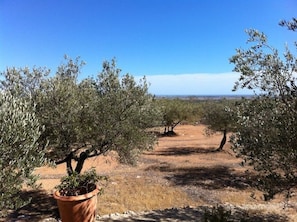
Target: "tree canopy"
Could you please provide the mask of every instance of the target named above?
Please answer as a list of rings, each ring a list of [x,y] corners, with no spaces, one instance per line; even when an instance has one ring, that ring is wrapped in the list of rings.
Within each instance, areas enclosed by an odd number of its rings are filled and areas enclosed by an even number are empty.
[[[265,197],[267,200],[271,198],[277,193],[285,191],[289,197],[291,187],[297,186],[297,174],[296,170],[297,156],[297,91],[296,82],[297,60],[291,50],[286,46],[283,54],[279,54],[279,50],[270,45],[267,36],[263,33],[253,29],[247,30],[249,47],[248,49],[237,49],[235,54],[229,61],[235,65],[234,71],[239,72],[240,77],[233,90],[240,88],[238,87],[252,89],[257,95],[254,99],[246,100],[237,108],[238,124],[237,132],[233,140],[234,149],[240,156],[244,158],[245,162],[254,166],[259,175],[258,185],[265,193]],[[280,23],[291,30],[295,30],[296,24],[295,18],[291,21],[284,21]],[[295,46],[297,49],[297,44],[295,41]]]
[[[236,115],[234,112],[235,105],[236,101],[223,99],[222,100],[214,101],[210,101],[204,104],[204,109],[202,117],[202,123],[207,125],[206,131],[206,135],[210,135],[218,131],[223,133],[223,136],[220,144],[217,150],[222,150],[224,146],[227,141],[227,134],[228,132],[232,132],[236,130]]]
[[[158,105],[160,109],[160,112],[162,116],[162,123],[165,128],[164,133],[164,135],[174,135],[174,128],[183,121],[185,121],[193,117],[194,116],[193,111],[195,108],[193,103],[188,102],[188,101],[175,98],[173,99],[163,98],[158,100]]]
[[[21,189],[23,184],[27,184],[29,186],[33,186],[37,178],[32,174],[35,167],[38,167],[44,164],[46,160],[45,155],[45,150],[39,147],[38,140],[40,136],[43,132],[43,128],[38,119],[34,113],[34,107],[24,99],[15,97],[8,93],[1,92],[0,95],[0,150],[1,154],[0,161],[0,210],[1,208],[0,216],[1,218],[1,213],[5,213],[5,210],[21,207],[29,201],[21,198],[18,194]]]
[[[35,68],[31,70],[27,68],[20,69],[12,68],[2,74],[4,78],[1,82],[1,90],[13,93],[17,98],[22,98],[35,107],[34,114],[44,129],[39,138],[39,146],[46,149],[47,157],[57,164],[66,163],[68,174],[81,171],[85,160],[91,157],[104,154],[112,149],[118,153],[120,162],[135,164],[138,155],[141,151],[152,148],[156,138],[148,129],[156,123],[158,112],[154,98],[148,91],[148,85],[144,77],[138,84],[130,74],[120,75],[121,70],[117,68],[115,60],[103,62],[102,71],[94,78],[86,78],[78,81],[81,68],[85,63],[78,58],[72,59],[65,56],[65,62],[60,65],[54,75],[49,75],[50,71],[45,68]],[[77,162],[75,169],[72,165],[73,160]]]

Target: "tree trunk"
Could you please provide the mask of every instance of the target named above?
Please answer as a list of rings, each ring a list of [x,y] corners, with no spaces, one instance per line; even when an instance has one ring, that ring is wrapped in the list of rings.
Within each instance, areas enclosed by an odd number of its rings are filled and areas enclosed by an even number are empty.
[[[87,151],[81,153],[77,162],[76,168],[75,169],[75,173],[76,171],[79,175],[80,174],[83,167],[83,165],[85,161],[88,157],[89,152]]]
[[[73,153],[70,153],[67,157],[65,162],[66,162],[67,173],[69,176],[73,174],[74,171],[78,173],[79,174],[80,174],[83,167],[85,161],[88,157],[89,152],[87,151],[83,152],[82,152],[79,157],[77,161],[77,162],[76,166],[74,170],[73,169],[72,165]]]
[[[166,126],[165,125],[164,134],[165,136],[167,132],[168,131]]]
[[[223,137],[220,144],[219,149],[218,147],[217,151],[221,151],[226,143],[227,135],[227,131],[226,128],[223,132]]]
[[[67,174],[70,175],[73,173],[72,163],[71,165],[71,163],[73,154],[71,153],[67,156],[66,160],[66,164]]]

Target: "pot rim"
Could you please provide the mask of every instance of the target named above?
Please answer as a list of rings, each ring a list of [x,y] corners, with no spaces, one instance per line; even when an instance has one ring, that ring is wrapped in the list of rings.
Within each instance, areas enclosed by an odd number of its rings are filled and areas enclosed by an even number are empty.
[[[61,196],[59,191],[57,190],[53,192],[53,196],[56,200],[67,201],[78,201],[82,200],[89,199],[98,194],[100,190],[97,184],[96,187],[93,191],[92,191],[88,193],[76,196]]]

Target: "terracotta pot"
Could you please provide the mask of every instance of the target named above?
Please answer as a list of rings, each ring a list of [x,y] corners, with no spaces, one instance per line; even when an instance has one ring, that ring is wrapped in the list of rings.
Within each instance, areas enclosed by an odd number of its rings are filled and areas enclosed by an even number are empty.
[[[95,221],[96,217],[97,197],[98,191],[99,193],[99,189],[97,186],[96,189],[89,193],[77,196],[61,196],[59,192],[60,191],[55,191],[53,195],[57,202],[61,219],[62,219],[62,222],[86,222]]]

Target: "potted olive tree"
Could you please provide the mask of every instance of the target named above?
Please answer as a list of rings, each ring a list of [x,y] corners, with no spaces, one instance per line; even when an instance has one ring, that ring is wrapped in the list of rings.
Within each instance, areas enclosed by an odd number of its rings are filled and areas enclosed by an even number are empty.
[[[66,58],[66,63],[62,63],[58,68],[56,74],[49,76],[49,71],[45,69],[39,69],[27,70],[21,73],[12,72],[3,79],[3,87],[8,88],[16,82],[20,83],[19,90],[30,91],[29,101],[33,101],[36,107],[35,115],[44,129],[38,141],[39,146],[46,149],[46,157],[56,164],[66,164],[67,177],[62,179],[61,185],[57,187],[58,191],[54,195],[56,199],[65,199],[66,197],[57,197],[62,195],[81,194],[78,190],[70,191],[74,186],[82,183],[84,192],[91,191],[91,196],[95,196],[99,189],[94,187],[99,177],[92,171],[85,174],[84,163],[89,158],[104,154],[111,150],[117,151],[120,163],[135,164],[138,156],[141,152],[152,148],[156,139],[155,135],[147,129],[155,125],[156,121],[160,116],[155,105],[154,97],[148,93],[148,86],[144,77],[138,84],[130,74],[120,76],[120,69],[116,68],[115,60],[103,63],[103,68],[96,78],[88,78],[77,81],[83,62],[78,58],[74,60]],[[86,197],[90,194],[82,194]],[[60,215],[64,214],[60,209]]]
[[[96,216],[97,200],[97,196],[103,188],[98,186],[97,183],[99,181],[106,180],[108,177],[99,176],[94,169],[93,169],[82,174],[79,174],[75,172],[72,175],[63,177],[61,180],[61,184],[56,187],[58,189],[53,193],[54,197],[57,201],[61,218],[62,218],[62,221],[84,221],[88,222],[91,221],[95,221]]]

